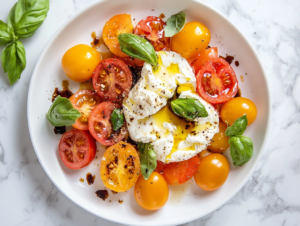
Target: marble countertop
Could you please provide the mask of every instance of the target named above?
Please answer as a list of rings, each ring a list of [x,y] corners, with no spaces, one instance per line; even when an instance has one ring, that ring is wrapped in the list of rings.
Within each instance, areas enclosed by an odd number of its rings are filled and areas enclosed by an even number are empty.
[[[240,192],[221,208],[202,218],[184,225],[192,226],[229,225],[300,225],[300,74],[300,22],[299,18],[300,6],[300,0],[254,0],[250,1],[234,0],[203,0],[224,14],[245,34],[256,49],[264,65],[271,88],[272,102],[272,118],[271,132],[267,148],[254,173]],[[34,36],[23,41],[27,54],[27,65],[20,81],[11,87],[6,76],[0,66],[0,201],[0,224],[5,226],[12,225],[101,225],[114,226],[119,225],[97,217],[80,208],[62,194],[49,179],[42,168],[33,149],[29,135],[27,121],[27,97],[29,84],[34,67],[44,47],[52,35],[63,22],[83,8],[89,5],[94,0],[50,0],[51,4],[47,19]],[[0,0],[0,19],[6,21],[7,14],[15,1]]]

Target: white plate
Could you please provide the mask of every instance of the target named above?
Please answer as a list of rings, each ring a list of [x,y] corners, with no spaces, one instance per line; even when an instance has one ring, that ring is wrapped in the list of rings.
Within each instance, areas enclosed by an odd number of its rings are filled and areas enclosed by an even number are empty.
[[[247,40],[230,21],[213,9],[202,3],[190,0],[115,0],[97,2],[75,16],[56,32],[44,50],[36,66],[31,80],[28,98],[28,121],[31,138],[35,151],[42,166],[51,180],[64,194],[78,205],[97,216],[120,223],[134,225],[175,225],[191,221],[201,217],[217,209],[236,194],[249,178],[261,155],[269,126],[270,116],[270,96],[265,74],[261,63],[256,53]],[[89,44],[92,40],[90,36],[93,31],[100,35],[105,22],[115,14],[124,13],[130,13],[135,24],[144,17],[152,15],[157,17],[163,12],[167,17],[182,10],[187,14],[187,21],[195,20],[202,22],[210,29],[212,36],[211,46],[218,46],[220,55],[231,54],[241,63],[239,67],[232,66],[236,72],[242,92],[242,96],[249,98],[256,104],[258,111],[257,119],[247,130],[245,134],[253,139],[254,147],[254,153],[252,159],[242,167],[231,167],[229,176],[225,184],[219,190],[212,192],[205,192],[198,188],[193,180],[179,186],[170,186],[170,195],[168,203],[159,211],[151,212],[142,209],[136,204],[133,194],[133,189],[125,193],[120,193],[116,195],[109,193],[109,198],[104,202],[94,194],[97,189],[104,189],[99,173],[100,160],[104,150],[99,146],[98,157],[86,168],[76,171],[65,168],[58,155],[58,146],[60,135],[55,135],[52,127],[46,118],[46,113],[51,104],[51,95],[55,87],[60,87],[62,80],[68,79],[61,68],[61,59],[66,50],[75,45],[82,43]],[[96,179],[94,184],[90,186],[85,183],[78,182],[80,178],[85,178],[87,171],[96,174]],[[71,82],[70,87],[74,93],[78,89],[78,85]],[[121,205],[118,201],[119,199],[124,201]],[[243,75],[244,83],[240,80]],[[229,156],[228,150],[225,155]]]

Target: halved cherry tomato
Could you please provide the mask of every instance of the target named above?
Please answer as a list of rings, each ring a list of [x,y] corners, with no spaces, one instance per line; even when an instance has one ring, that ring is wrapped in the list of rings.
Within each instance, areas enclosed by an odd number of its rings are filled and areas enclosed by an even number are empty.
[[[64,133],[60,140],[59,147],[59,154],[61,159],[66,166],[71,169],[79,169],[89,165],[94,158],[96,153],[96,143],[92,136],[91,136],[89,132],[84,131],[75,129],[73,129],[68,132]]]
[[[117,105],[111,102],[103,102],[95,108],[91,115],[89,119],[88,126],[89,124],[89,130],[92,136],[99,142],[104,145],[109,146],[113,145],[118,142],[122,140],[125,136],[127,132],[126,122],[124,122],[123,126],[118,130],[117,131],[113,131],[112,125],[110,120],[113,110],[121,106]]]
[[[89,130],[88,125],[88,120],[94,109],[95,108],[101,103],[101,99],[99,95],[95,92],[90,90],[80,90],[69,98],[74,108],[80,111],[81,115],[76,121],[76,123],[72,125],[74,128],[82,130]]]
[[[134,34],[138,35],[148,40],[153,46],[156,51],[166,50],[170,50],[170,38],[164,36],[164,28],[166,24],[165,22],[158,17],[152,16],[148,16],[140,21],[137,25],[134,30]]]
[[[217,47],[211,47],[213,48],[209,48],[200,53],[197,58],[193,61],[191,65],[194,69],[196,76],[199,71],[204,65],[208,61],[218,57],[218,51]]]
[[[106,23],[103,29],[103,33],[102,35],[105,43],[112,53],[118,56],[123,57],[127,57],[129,56],[121,51],[119,42],[117,37],[119,34],[126,33],[133,33],[133,25],[131,19],[131,15],[127,14],[118,14],[109,19]]]
[[[197,84],[197,88],[198,94],[202,97],[207,101],[213,104],[223,103],[229,100],[235,96],[238,91],[238,82],[234,71],[230,65],[223,59],[218,57],[214,59],[207,62],[204,67],[201,68],[196,76]]]
[[[134,192],[135,198],[137,203],[143,208],[147,210],[157,210],[163,207],[166,203],[168,199],[169,195],[169,190],[168,185],[164,178],[158,173],[156,172],[152,172],[152,173],[148,179],[146,181],[141,175],[138,179],[135,185]]]
[[[100,172],[101,178],[105,186],[110,189],[116,192],[122,192],[126,191],[132,187],[133,187],[140,175],[140,162],[138,154],[134,147],[130,143],[120,142],[108,148],[105,152],[101,162]]]
[[[184,161],[176,162],[165,164],[159,161],[157,162],[157,166],[156,171],[158,172],[164,177],[168,184],[174,185],[176,184],[180,184],[184,183],[192,177],[196,171],[198,166],[200,163],[200,159],[198,155],[190,159]]]
[[[126,64],[122,61],[118,59],[114,59],[110,58],[102,61],[99,63],[94,72],[93,79],[93,84],[94,88],[97,92],[103,99],[108,100],[114,102],[121,102],[125,96],[127,96],[132,85],[132,74],[130,70]]]
[[[216,153],[212,154],[210,154],[205,157],[202,159],[200,165],[199,165],[195,174],[194,177],[196,183],[200,188],[204,190],[209,191],[215,190],[219,188],[224,184],[227,179],[229,172],[229,164],[227,159],[224,155]]]

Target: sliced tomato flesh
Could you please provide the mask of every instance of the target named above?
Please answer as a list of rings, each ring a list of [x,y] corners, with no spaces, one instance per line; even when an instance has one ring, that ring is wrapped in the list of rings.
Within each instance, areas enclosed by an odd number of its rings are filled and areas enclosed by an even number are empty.
[[[120,141],[124,138],[127,133],[126,121],[123,125],[118,131],[113,131],[111,120],[110,120],[113,110],[121,107],[121,105],[117,105],[111,102],[103,102],[98,106],[96,107],[91,116],[89,122],[89,130],[93,137],[99,142],[104,145],[109,146],[110,146]]]
[[[218,104],[226,102],[235,96],[238,91],[238,82],[234,71],[230,65],[223,59],[218,57],[214,59],[207,62],[199,71],[196,76],[197,82],[197,90],[200,96],[201,96],[207,101],[213,104]]]
[[[72,130],[64,134],[61,138],[59,145],[59,154],[61,159],[66,166],[71,169],[78,169],[82,168],[86,166],[94,159],[96,151],[96,145],[95,141],[89,132],[73,129]]]
[[[148,16],[140,21],[137,25],[134,30],[134,34],[138,35],[150,41],[156,51],[166,50],[170,50],[170,39],[169,37],[165,37],[164,32],[164,28],[166,24],[165,22],[158,17],[152,16]]]
[[[202,67],[210,60],[214,59],[218,57],[218,51],[217,47],[212,47],[205,50],[194,59],[190,60],[191,63],[190,64],[194,69],[196,75]]]
[[[94,88],[101,97],[112,102],[120,103],[128,94],[132,84],[132,74],[130,70],[126,64],[122,61],[118,59],[114,58],[109,58],[111,59],[106,59],[100,62],[96,68],[94,72],[93,79],[93,84]]]

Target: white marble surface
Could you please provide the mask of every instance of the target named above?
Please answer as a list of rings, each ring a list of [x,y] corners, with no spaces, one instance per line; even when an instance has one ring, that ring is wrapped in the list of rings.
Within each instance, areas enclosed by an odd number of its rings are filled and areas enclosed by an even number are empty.
[[[221,208],[203,218],[185,225],[191,226],[198,225],[210,226],[215,225],[300,225],[300,76],[300,0],[254,0],[250,1],[238,0],[205,0],[203,1],[225,14],[246,35],[257,50],[263,62],[271,88],[273,113],[270,139],[266,150],[253,175],[240,192]],[[27,66],[17,84],[10,86],[1,66],[0,69],[0,216],[0,225],[100,225],[114,226],[119,225],[99,218],[85,211],[66,198],[54,185],[46,175],[37,159],[29,137],[26,112],[28,87],[33,70],[39,56],[50,37],[63,22],[80,10],[90,4],[93,0],[51,0],[51,5],[47,20],[34,36],[23,41],[27,54]],[[0,0],[0,19],[6,21],[7,14],[16,0]]]

